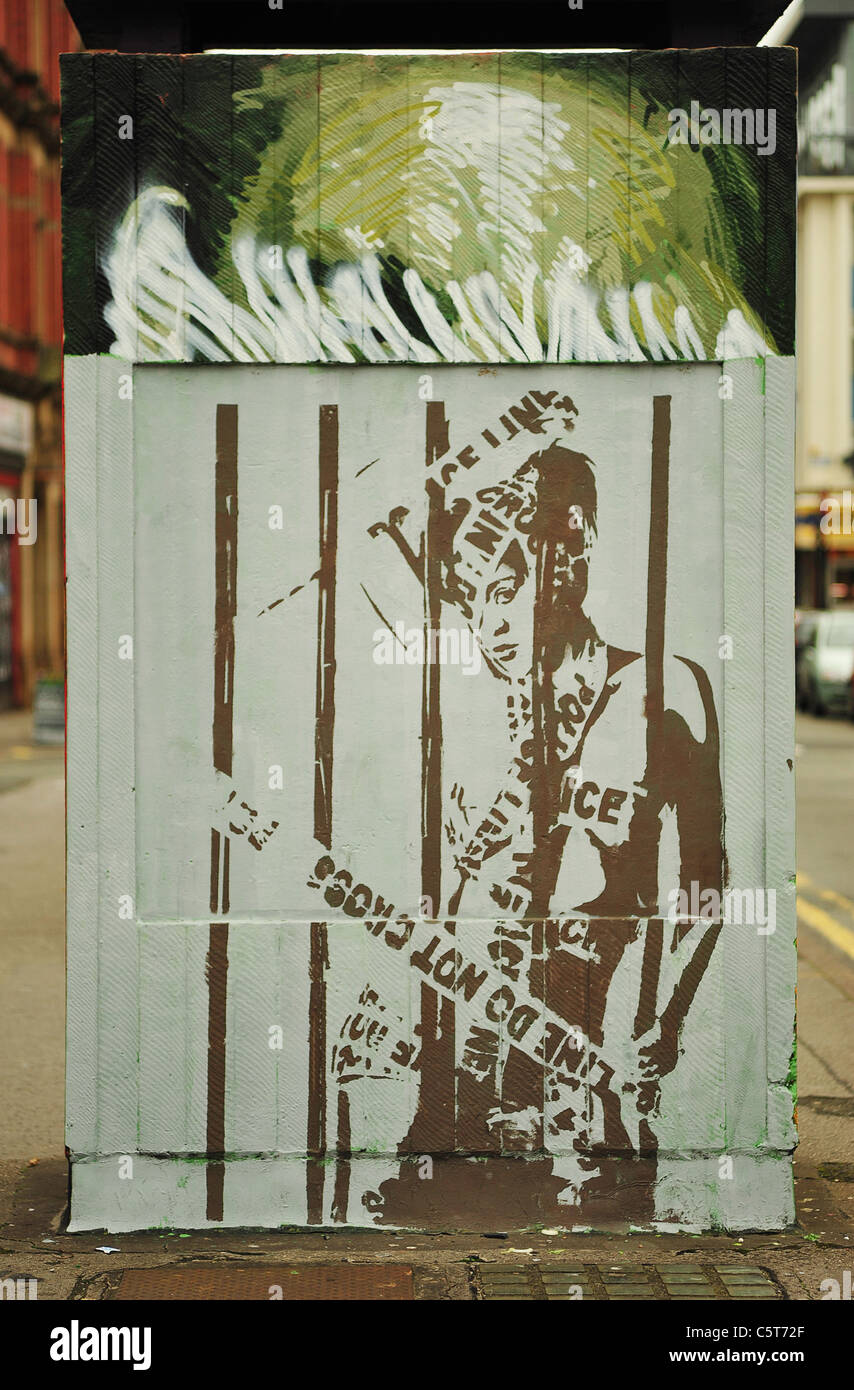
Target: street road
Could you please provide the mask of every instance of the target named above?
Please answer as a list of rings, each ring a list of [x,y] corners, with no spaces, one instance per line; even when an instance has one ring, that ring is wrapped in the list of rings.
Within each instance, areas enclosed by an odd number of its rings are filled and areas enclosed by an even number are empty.
[[[854,724],[846,719],[798,715],[796,725],[797,845],[799,945],[799,1029],[798,1078],[800,1134],[799,1160],[815,1164],[847,1164],[854,1180]],[[839,1182],[834,1189],[840,1204],[854,1212],[854,1181]]]

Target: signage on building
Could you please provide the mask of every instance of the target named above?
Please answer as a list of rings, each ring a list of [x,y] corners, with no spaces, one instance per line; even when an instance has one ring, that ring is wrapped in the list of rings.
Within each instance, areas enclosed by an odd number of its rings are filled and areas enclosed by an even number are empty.
[[[841,63],[834,63],[826,79],[804,105],[799,121],[799,152],[802,164],[812,173],[844,171],[846,161],[847,89],[847,76],[845,68]]]
[[[7,395],[0,394],[0,449],[26,458],[32,448],[33,438],[33,407],[29,403]]]

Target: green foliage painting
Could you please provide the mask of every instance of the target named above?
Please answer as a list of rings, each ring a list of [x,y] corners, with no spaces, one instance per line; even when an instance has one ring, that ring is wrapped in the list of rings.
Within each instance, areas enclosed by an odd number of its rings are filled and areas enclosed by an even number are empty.
[[[793,350],[794,55],[787,50],[709,51],[679,54],[370,56],[76,58],[65,69],[65,241],[67,352],[107,352],[135,360],[354,361],[528,361],[710,359]]]

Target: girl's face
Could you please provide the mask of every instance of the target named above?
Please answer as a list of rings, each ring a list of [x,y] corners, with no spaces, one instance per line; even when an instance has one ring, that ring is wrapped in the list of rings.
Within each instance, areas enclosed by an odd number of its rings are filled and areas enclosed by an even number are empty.
[[[514,540],[497,558],[482,580],[478,597],[473,606],[473,623],[484,657],[494,673],[510,680],[523,676],[531,669],[533,645],[534,573],[526,555],[518,541]]]
[[[514,539],[495,558],[478,581],[477,592],[472,602],[472,628],[476,632],[484,657],[494,674],[506,679],[517,679],[529,673],[533,664],[536,587],[536,561],[527,546]],[[541,618],[557,641],[570,637],[573,624],[581,610],[587,592],[589,537],[585,533],[580,508],[573,508],[569,526],[562,528],[561,538],[547,538],[555,541],[551,571],[552,594],[550,600],[540,606]]]

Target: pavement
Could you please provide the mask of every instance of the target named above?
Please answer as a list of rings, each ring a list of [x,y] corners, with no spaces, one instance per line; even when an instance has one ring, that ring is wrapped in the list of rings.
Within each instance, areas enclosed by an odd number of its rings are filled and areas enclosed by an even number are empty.
[[[851,1296],[854,1234],[854,855],[851,851],[854,785],[854,723],[799,715],[797,725],[799,940],[799,1147],[796,1160],[797,1226],[782,1233],[733,1235],[562,1235],[546,1230],[419,1235],[382,1232],[157,1231],[111,1237],[103,1233],[69,1235],[62,1230],[68,1185],[63,1146],[64,913],[64,795],[62,749],[35,749],[29,742],[29,714],[0,713],[0,1012],[2,1058],[0,1121],[0,1278],[36,1279],[39,1299],[87,1301],[152,1295],[145,1279],[160,1277],[160,1297],[301,1298],[313,1278],[328,1296],[362,1298],[357,1279],[374,1279],[374,1296],[434,1300],[585,1298],[825,1299],[832,1279]],[[205,1293],[176,1292],[182,1279],[199,1277],[206,1278]]]

